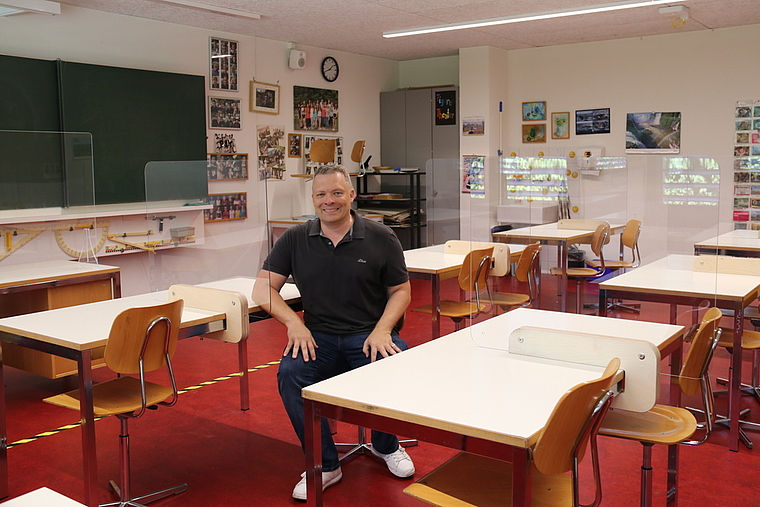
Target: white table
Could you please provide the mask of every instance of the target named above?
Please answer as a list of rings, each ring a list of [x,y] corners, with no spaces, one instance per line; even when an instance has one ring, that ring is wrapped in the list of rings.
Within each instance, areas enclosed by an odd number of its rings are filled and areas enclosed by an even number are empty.
[[[557,263],[562,271],[561,280],[559,285],[560,299],[560,310],[564,313],[567,309],[567,275],[568,249],[570,244],[589,244],[596,229],[571,229],[558,227],[559,222],[533,226],[495,233],[493,235],[494,240],[509,243],[531,243],[538,242],[544,245],[558,245],[558,254]],[[624,229],[624,224],[610,225],[610,234],[614,234]],[[621,246],[621,258],[622,256],[622,244]]]
[[[440,301],[441,281],[458,276],[465,258],[466,254],[447,253],[444,245],[435,245],[404,251],[405,262],[411,279],[430,280],[432,285],[431,292],[433,313],[432,314],[432,338],[440,337]],[[510,262],[517,262],[525,246],[521,245],[510,245]]]
[[[77,361],[80,390],[85,491],[85,501],[88,507],[96,507],[98,503],[96,446],[93,411],[91,358],[93,350],[105,346],[112,323],[116,315],[127,308],[165,303],[170,299],[167,290],[152,293],[127,297],[0,319],[0,341],[46,352]],[[184,306],[179,338],[185,338],[224,330],[226,313]],[[0,441],[0,498],[8,497],[8,471],[6,442],[5,397],[2,364],[0,360]],[[250,299],[255,278],[233,278],[202,285],[206,287],[239,292],[247,296],[249,313],[259,312],[262,308]],[[241,370],[241,408],[247,408],[247,340],[238,342],[238,351]],[[281,292],[287,303],[292,304],[300,302],[300,295],[294,285],[287,283]]]
[[[513,354],[503,349],[510,334],[518,328],[532,326],[581,334],[592,330],[594,334],[650,341],[663,355],[679,351],[684,327],[678,326],[529,309],[517,309],[371,364],[303,389],[306,421],[307,498],[310,506],[322,505],[321,474],[316,472],[315,464],[321,464],[320,417],[331,418],[514,462],[514,506],[530,505],[530,491],[520,487],[531,473],[528,452],[562,394],[576,384],[599,376],[602,367]],[[474,342],[474,337],[489,347],[481,347]],[[611,358],[600,358],[604,364]]]
[[[612,278],[599,284],[600,315],[605,316],[607,312],[607,301],[613,299],[630,299],[671,304],[671,323],[675,323],[677,315],[677,305],[696,307],[705,302],[722,309],[732,310],[734,317],[734,350],[740,350],[743,330],[743,309],[757,298],[760,287],[760,276],[756,276],[697,271],[693,269],[695,259],[700,257],[684,255],[672,255]],[[731,360],[731,376],[729,390],[729,416],[730,420],[729,449],[737,452],[739,443],[739,411],[742,358],[742,354],[733,354]]]
[[[694,255],[707,254],[743,257],[760,257],[760,231],[754,230],[735,230],[708,239],[694,244]]]
[[[40,488],[2,503],[2,507],[84,507],[84,505],[54,491],[48,488]]]

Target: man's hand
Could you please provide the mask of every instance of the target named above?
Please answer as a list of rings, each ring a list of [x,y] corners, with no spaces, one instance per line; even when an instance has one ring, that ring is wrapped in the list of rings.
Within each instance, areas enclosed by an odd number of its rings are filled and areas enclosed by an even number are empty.
[[[316,358],[316,349],[318,347],[310,331],[300,321],[294,325],[289,325],[287,330],[288,342],[283,353],[283,357],[291,353],[293,359],[297,358],[299,353],[303,355],[303,359],[306,363],[310,360],[314,361]]]
[[[374,330],[364,342],[363,349],[365,356],[370,358],[371,362],[375,362],[379,353],[384,358],[402,351],[393,341],[390,333]]]

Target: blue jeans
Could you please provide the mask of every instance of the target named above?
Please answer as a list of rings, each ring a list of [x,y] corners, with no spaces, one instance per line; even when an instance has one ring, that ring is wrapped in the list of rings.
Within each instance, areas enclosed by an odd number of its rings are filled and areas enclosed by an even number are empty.
[[[282,358],[278,373],[278,388],[286,411],[304,450],[304,409],[301,389],[310,385],[364,365],[370,363],[370,358],[364,356],[362,349],[368,334],[354,335],[335,335],[312,331],[312,335],[319,347],[316,351],[316,360],[305,362],[300,354],[294,359],[289,355]],[[322,439],[322,458],[323,472],[333,471],[339,467],[338,453],[330,432],[327,420],[323,418],[321,435]],[[380,453],[390,454],[399,448],[397,436],[373,430],[371,437],[373,447]],[[409,347],[395,332],[392,336],[394,342],[399,349],[405,350]]]

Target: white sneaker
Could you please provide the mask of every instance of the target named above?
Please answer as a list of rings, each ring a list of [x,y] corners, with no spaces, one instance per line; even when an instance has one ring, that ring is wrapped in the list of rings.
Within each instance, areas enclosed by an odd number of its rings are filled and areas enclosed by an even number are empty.
[[[400,446],[395,452],[388,454],[383,454],[376,451],[374,447],[370,447],[372,453],[384,460],[390,472],[395,476],[401,478],[406,478],[412,476],[415,472],[415,467],[410,457],[406,452],[403,447]]]
[[[323,492],[327,488],[341,481],[342,477],[342,472],[341,468],[336,469],[336,470],[328,472],[322,472],[322,488]],[[301,479],[295,487],[292,493],[292,497],[297,500],[307,501],[306,471],[301,474]]]

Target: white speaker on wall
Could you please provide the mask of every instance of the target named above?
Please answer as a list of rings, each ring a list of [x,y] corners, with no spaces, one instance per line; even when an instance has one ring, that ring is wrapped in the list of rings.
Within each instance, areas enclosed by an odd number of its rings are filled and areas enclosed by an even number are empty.
[[[305,67],[306,59],[306,54],[304,51],[294,50],[290,50],[289,55],[289,67],[292,69],[302,69]]]

